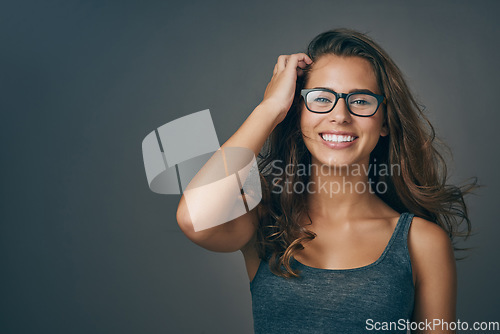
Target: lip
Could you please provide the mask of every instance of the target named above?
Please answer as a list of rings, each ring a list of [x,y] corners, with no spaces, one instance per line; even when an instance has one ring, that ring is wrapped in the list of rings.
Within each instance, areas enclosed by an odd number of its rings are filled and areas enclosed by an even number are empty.
[[[341,131],[334,131],[328,130],[330,131],[323,131],[318,134],[322,143],[328,147],[332,149],[342,149],[347,148],[353,145],[357,142],[358,138],[359,137],[355,134],[351,132]],[[338,135],[355,137],[353,141],[349,142],[336,143],[327,141],[322,138],[322,134],[327,134]]]

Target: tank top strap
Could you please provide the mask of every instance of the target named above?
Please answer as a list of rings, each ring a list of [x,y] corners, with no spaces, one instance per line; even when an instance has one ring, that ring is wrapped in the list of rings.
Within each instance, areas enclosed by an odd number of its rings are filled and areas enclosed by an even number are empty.
[[[389,244],[390,248],[406,243],[410,225],[414,215],[408,212],[403,212],[405,213],[401,213],[397,223],[390,240]]]
[[[408,235],[410,226],[414,216],[414,214],[407,212],[401,214],[394,232],[393,239],[389,246],[386,254],[388,258],[384,262],[393,264],[400,263],[398,264],[406,263],[406,265],[411,266],[410,262],[410,258],[408,248]]]
[[[414,216],[414,214],[407,212],[403,212],[400,216],[396,229],[395,233],[396,235],[395,237],[406,245],[410,226]]]

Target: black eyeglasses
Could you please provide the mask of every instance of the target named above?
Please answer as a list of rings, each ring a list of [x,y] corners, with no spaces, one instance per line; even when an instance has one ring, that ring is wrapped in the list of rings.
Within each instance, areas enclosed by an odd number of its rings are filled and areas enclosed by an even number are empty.
[[[369,117],[375,114],[382,103],[386,104],[386,100],[384,96],[366,92],[355,92],[347,94],[343,93],[338,93],[325,88],[316,88],[312,89],[301,89],[301,95],[304,99],[306,107],[308,110],[314,113],[328,113],[333,110],[340,98],[344,98],[349,112],[355,116],[364,117]]]

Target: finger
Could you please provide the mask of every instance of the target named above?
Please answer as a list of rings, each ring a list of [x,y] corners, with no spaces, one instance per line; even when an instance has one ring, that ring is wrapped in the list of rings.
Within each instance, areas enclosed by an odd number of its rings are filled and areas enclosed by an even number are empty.
[[[299,57],[301,57],[297,54],[292,54],[294,55],[289,56],[286,63],[286,69],[290,71],[294,71],[297,69],[299,61]]]
[[[302,76],[308,69],[310,65],[303,62],[298,62],[297,69],[297,74],[298,76]]]
[[[297,66],[301,68],[302,69],[303,69],[310,65],[310,64],[307,63],[303,60],[299,60],[297,64]]]
[[[279,72],[283,71],[286,67],[288,59],[291,56],[287,55],[281,55],[278,57],[277,66],[277,72]]]
[[[302,53],[298,53],[290,56],[290,69],[295,63],[295,67],[297,76],[301,76],[304,74],[304,70],[313,62],[311,60],[306,54]]]
[[[311,64],[313,61],[307,54],[303,53],[299,53],[297,54],[299,61],[302,61],[306,63],[307,64]]]

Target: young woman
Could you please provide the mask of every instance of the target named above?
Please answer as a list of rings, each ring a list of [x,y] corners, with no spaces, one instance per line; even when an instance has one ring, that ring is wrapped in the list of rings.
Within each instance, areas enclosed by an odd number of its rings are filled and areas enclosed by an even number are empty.
[[[310,43],[307,52],[279,56],[262,101],[233,136],[221,148],[244,147],[259,155],[263,199],[257,207],[246,214],[224,224],[198,232],[194,231],[184,196],[180,202],[177,214],[179,226],[192,241],[209,250],[228,252],[239,250],[243,253],[251,286],[255,333],[324,333],[405,332],[410,329],[423,333],[434,332],[451,333],[455,319],[456,273],[452,237],[470,232],[470,224],[463,196],[473,185],[462,188],[446,184],[446,165],[434,146],[434,132],[409,90],[398,67],[376,43],[361,33],[346,29],[337,29],[320,34]],[[465,222],[465,233],[458,228]]]

